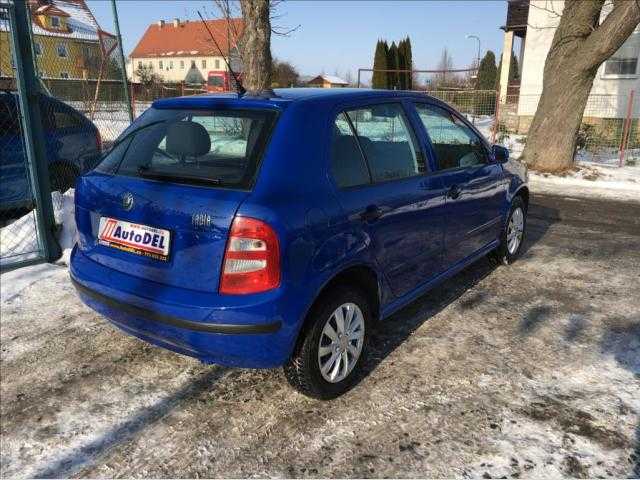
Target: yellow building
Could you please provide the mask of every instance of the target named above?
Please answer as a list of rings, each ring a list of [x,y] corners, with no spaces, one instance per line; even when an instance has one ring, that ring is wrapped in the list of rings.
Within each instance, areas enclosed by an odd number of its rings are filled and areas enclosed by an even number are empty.
[[[31,0],[29,3],[32,21],[34,47],[39,73],[44,78],[69,79],[93,79],[97,78],[104,52],[106,57],[117,44],[114,36],[101,30],[96,20],[84,0]],[[10,48],[9,20],[0,13],[0,77],[13,77],[13,61]],[[110,62],[106,62],[107,72]]]

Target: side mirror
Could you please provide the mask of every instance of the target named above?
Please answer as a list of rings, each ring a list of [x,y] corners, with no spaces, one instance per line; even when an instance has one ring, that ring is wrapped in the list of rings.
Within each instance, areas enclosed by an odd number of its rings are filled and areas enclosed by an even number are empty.
[[[508,162],[509,158],[509,150],[506,148],[500,145],[493,145],[492,148],[492,152],[496,162],[499,163],[504,163]]]

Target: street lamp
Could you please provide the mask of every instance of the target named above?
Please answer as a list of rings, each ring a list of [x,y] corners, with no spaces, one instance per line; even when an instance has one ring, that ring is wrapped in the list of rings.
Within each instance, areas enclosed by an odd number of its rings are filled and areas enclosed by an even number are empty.
[[[480,65],[481,43],[480,39],[477,35],[467,34],[466,37],[468,39],[472,39],[472,38],[476,40],[478,44],[477,58],[476,83],[476,89],[480,89],[479,78]],[[475,123],[475,116],[476,110],[474,104],[474,114],[472,117],[472,123],[476,124]]]
[[[480,61],[481,47],[481,42],[479,37],[475,35],[469,34],[467,34],[466,37],[468,39],[474,39],[476,40],[478,44],[477,57],[477,66],[479,72]]]

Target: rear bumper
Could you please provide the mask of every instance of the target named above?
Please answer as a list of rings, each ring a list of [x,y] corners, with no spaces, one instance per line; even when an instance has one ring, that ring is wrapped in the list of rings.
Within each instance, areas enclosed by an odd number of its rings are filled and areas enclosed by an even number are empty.
[[[298,328],[298,322],[295,314],[289,317],[281,316],[280,297],[262,303],[250,302],[244,307],[219,305],[207,307],[166,303],[157,300],[163,286],[115,271],[94,262],[81,253],[76,247],[72,252],[70,269],[71,279],[83,302],[122,330],[145,341],[184,355],[195,357],[206,363],[214,363],[229,366],[255,368],[271,368],[284,364],[290,355]],[[158,292],[151,298],[144,297],[142,292]]]
[[[72,283],[81,296],[91,297],[93,301],[99,302],[105,305],[133,316],[143,317],[149,320],[196,332],[201,332],[225,334],[258,334],[275,333],[281,328],[281,321],[277,321],[270,323],[255,325],[223,324],[214,324],[191,321],[164,314],[148,309],[129,304],[116,300],[91,289],[83,285],[71,276]]]

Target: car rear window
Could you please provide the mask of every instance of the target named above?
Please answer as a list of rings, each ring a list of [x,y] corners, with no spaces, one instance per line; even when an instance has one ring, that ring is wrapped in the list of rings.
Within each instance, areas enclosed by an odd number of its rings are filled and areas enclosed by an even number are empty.
[[[146,113],[138,128],[128,128],[116,142],[112,150],[104,159],[98,170],[103,171],[107,170],[120,175],[135,176],[176,183],[198,184],[234,188],[248,188],[252,185],[258,166],[276,117],[275,112],[266,110],[228,110],[217,111],[157,110]]]

